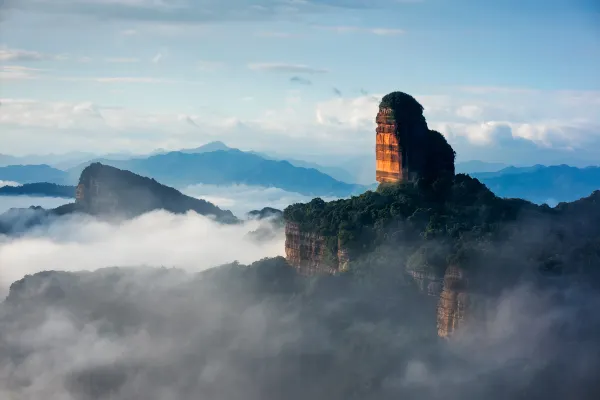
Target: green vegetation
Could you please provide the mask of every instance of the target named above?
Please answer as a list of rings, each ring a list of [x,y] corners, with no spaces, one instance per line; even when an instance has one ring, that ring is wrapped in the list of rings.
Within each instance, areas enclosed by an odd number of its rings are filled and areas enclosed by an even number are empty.
[[[423,114],[424,108],[414,97],[402,92],[397,91],[388,94],[383,97],[380,103],[380,107],[386,107],[392,109],[394,117],[397,121],[405,121],[413,119],[424,120]]]
[[[369,274],[378,268],[393,268],[397,272],[406,269],[431,273],[439,277],[450,263],[474,270],[495,268],[497,272],[512,272],[505,277],[526,273],[526,266],[534,266],[547,273],[563,273],[567,264],[570,271],[588,269],[600,261],[599,233],[600,212],[596,205],[600,192],[574,203],[562,204],[555,208],[539,206],[520,199],[504,199],[496,196],[476,179],[461,173],[452,180],[437,181],[429,188],[418,184],[394,184],[380,185],[378,189],[347,199],[327,203],[318,198],[306,204],[295,204],[284,209],[285,220],[298,223],[303,231],[315,232],[327,237],[326,241],[329,253],[336,254],[338,242],[351,253],[351,273]]]

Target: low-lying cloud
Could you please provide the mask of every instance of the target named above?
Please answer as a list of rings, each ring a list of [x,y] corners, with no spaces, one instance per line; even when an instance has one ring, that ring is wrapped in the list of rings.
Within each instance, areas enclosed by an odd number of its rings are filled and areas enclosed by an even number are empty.
[[[69,200],[64,198],[46,197],[24,196],[0,196],[0,214],[1,214],[12,208],[27,208],[33,206],[39,206],[48,209],[55,208],[59,206],[70,202]]]
[[[115,223],[104,222],[90,216],[75,215],[59,218],[47,224],[41,225],[16,238],[6,237],[0,240],[0,287],[9,285],[25,275],[47,270],[74,271],[89,270],[113,266],[157,266],[176,267],[191,271],[199,271],[222,264],[235,261],[247,263],[269,256],[283,255],[284,239],[282,234],[268,241],[255,241],[245,235],[261,226],[260,221],[251,221],[237,225],[221,225],[204,216],[193,213],[176,215],[161,211],[156,211],[131,220]]]
[[[595,312],[600,305],[598,294],[579,290],[559,293],[525,286],[509,291],[487,306],[486,319],[468,324],[466,330],[447,342],[435,338],[431,298],[422,295],[411,297],[409,287],[385,300],[391,309],[383,313],[374,293],[361,293],[347,286],[342,293],[333,294],[317,287],[309,297],[289,297],[254,290],[233,273],[224,280],[200,279],[178,271],[153,269],[131,270],[108,269],[89,274],[46,276],[21,289],[11,303],[2,305],[0,339],[5,349],[0,355],[0,394],[3,398],[80,400],[142,398],[148,400],[204,398],[214,400],[237,399],[333,399],[352,398],[371,399],[412,398],[449,400],[526,398],[537,399],[595,399],[600,388],[597,380],[600,320]]]
[[[21,185],[17,182],[12,181],[8,181],[0,180],[0,187],[9,186],[18,186]]]
[[[274,187],[266,187],[243,185],[222,186],[203,184],[189,186],[182,191],[189,196],[203,199],[212,203],[223,209],[231,210],[234,214],[240,218],[244,218],[249,211],[270,207],[282,210],[289,205],[296,203],[300,203],[309,202],[315,196],[307,196],[294,192],[290,192]],[[324,197],[323,199],[327,201],[336,199],[332,197]]]

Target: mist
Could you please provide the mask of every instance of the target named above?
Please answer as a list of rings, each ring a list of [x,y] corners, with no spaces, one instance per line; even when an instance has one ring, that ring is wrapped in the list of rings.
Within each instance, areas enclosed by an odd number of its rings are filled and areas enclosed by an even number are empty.
[[[8,181],[0,180],[0,187],[9,186],[18,186],[21,185],[17,182],[12,181]]]
[[[600,317],[595,311],[600,304],[599,294],[573,287],[565,290],[541,290],[524,284],[487,303],[484,319],[471,322],[451,340],[439,340],[431,330],[435,316],[429,313],[431,298],[404,289],[380,303],[373,292],[362,293],[349,283],[341,286],[324,284],[293,290],[294,296],[272,287],[256,287],[247,266],[206,277],[175,269],[101,269],[94,272],[71,274],[52,273],[20,283],[0,310],[0,342],[5,350],[0,357],[0,394],[3,398],[34,399],[212,399],[383,399],[402,398],[444,399],[597,399],[600,344],[597,333],[600,328]],[[310,295],[304,298],[297,290],[310,290]],[[382,319],[382,306],[388,315]]]
[[[478,302],[477,318],[470,319],[448,340],[437,337],[436,308],[439,297],[425,295],[409,277],[398,278],[405,245],[397,241],[386,251],[355,260],[382,274],[374,286],[348,276],[301,277],[279,256],[284,254],[284,237],[281,230],[261,241],[248,234],[269,222],[253,221],[227,226],[195,213],[175,215],[159,210],[131,220],[111,222],[76,214],[55,219],[16,236],[0,238],[0,288],[8,295],[0,307],[0,398],[68,400],[189,399],[227,400],[384,399],[596,399],[600,393],[597,376],[600,369],[600,292],[568,277],[543,278],[544,284],[526,279]],[[521,220],[510,240],[496,244],[490,263],[499,274],[525,266],[528,248],[547,239],[546,226],[533,220]],[[296,201],[301,197],[280,192],[242,187],[229,196],[213,187],[199,189],[198,196],[211,195],[237,212]],[[490,275],[487,282],[491,287],[498,276]]]
[[[216,185],[199,184],[187,187],[182,192],[188,195],[208,201],[224,209],[230,210],[238,217],[243,218],[250,211],[270,207],[282,210],[291,204],[309,202],[314,196],[307,196],[294,192],[290,192],[274,187],[265,187],[245,185],[220,186]],[[326,201],[334,200],[338,197],[322,197]]]
[[[175,215],[160,210],[129,220],[118,222],[105,222],[90,216],[76,215],[59,218],[31,229],[19,237],[0,237],[0,286],[6,286],[25,275],[47,270],[74,271],[86,270],[90,271],[107,266],[139,266],[143,265],[177,267],[190,271],[200,271],[220,264],[236,261],[247,263],[264,257],[281,255],[284,250],[284,238],[282,233],[271,240],[255,241],[246,235],[266,223],[258,221],[250,221],[237,225],[222,225],[207,217],[191,212],[184,215]]]
[[[33,206],[39,206],[48,209],[54,208],[73,201],[65,198],[46,197],[24,196],[0,196],[0,215],[12,208],[27,208]]]

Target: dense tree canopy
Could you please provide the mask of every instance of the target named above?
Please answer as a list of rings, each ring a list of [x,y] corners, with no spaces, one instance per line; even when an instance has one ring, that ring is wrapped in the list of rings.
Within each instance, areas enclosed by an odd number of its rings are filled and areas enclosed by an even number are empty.
[[[525,264],[545,269],[549,272],[560,272],[564,265],[569,265],[569,269],[585,268],[600,260],[598,249],[600,214],[596,207],[591,207],[600,197],[600,192],[578,202],[551,208],[546,205],[538,206],[524,200],[498,198],[476,179],[460,173],[448,183],[435,182],[433,186],[425,189],[417,184],[384,184],[377,189],[349,199],[326,202],[318,198],[306,204],[294,204],[284,211],[285,220],[297,222],[303,231],[316,232],[328,238],[327,244],[334,255],[339,243],[349,250],[354,260],[360,260],[368,254],[369,262],[353,262],[355,268],[371,268],[378,254],[385,254],[388,264],[390,253],[397,260],[396,269],[401,265],[407,268],[432,271],[439,275],[450,264],[454,263],[467,268],[484,268],[496,266],[504,271],[514,270],[523,273]],[[435,189],[442,186],[442,193]]]

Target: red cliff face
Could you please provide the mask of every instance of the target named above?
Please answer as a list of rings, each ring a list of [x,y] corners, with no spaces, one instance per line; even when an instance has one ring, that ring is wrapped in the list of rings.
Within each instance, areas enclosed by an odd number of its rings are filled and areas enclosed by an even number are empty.
[[[443,288],[438,305],[437,314],[437,319],[438,335],[441,337],[448,337],[458,329],[465,322],[465,316],[468,312],[470,299],[468,292],[468,278],[464,269],[455,266],[451,266],[447,268],[444,278]]]
[[[384,107],[380,109],[376,117],[377,128],[376,129],[376,180],[381,183],[390,183],[404,180],[406,172],[402,168],[402,151],[396,133],[398,127],[394,118],[392,109]]]
[[[328,257],[329,251],[326,247],[326,237],[310,232],[302,232],[297,224],[293,222],[287,222],[285,226],[285,246],[286,258],[289,264],[296,268],[299,273],[303,275],[308,276],[319,274],[335,274],[347,269],[350,261],[346,250],[338,246],[338,250],[334,257]]]

